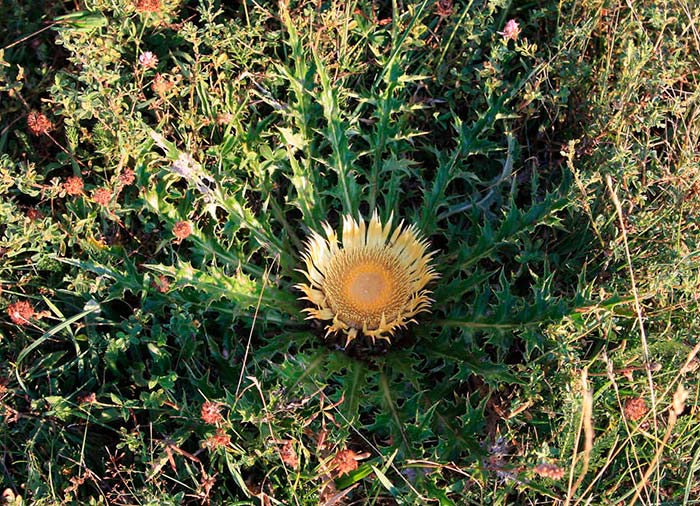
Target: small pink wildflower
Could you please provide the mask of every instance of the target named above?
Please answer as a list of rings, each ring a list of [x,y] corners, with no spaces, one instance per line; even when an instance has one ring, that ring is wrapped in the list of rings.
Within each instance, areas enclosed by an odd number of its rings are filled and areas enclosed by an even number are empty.
[[[30,131],[35,135],[39,135],[47,133],[52,130],[54,126],[47,116],[41,113],[33,111],[28,114],[27,119],[27,124]]]
[[[497,32],[503,36],[504,40],[512,40],[516,41],[518,38],[521,31],[518,23],[514,19],[510,19],[506,24],[504,28],[503,32]]]
[[[136,11],[143,13],[155,13],[160,11],[162,7],[160,0],[138,0],[136,3]]]
[[[78,402],[81,403],[93,404],[97,402],[96,396],[96,392],[92,392],[84,394],[78,397]]]
[[[636,397],[634,398],[628,398],[625,403],[624,408],[624,413],[627,418],[632,421],[637,421],[643,418],[647,414],[648,410],[645,400],[641,397]]]
[[[188,237],[192,232],[192,226],[189,222],[185,221],[178,221],[173,227],[173,233],[176,239],[175,243],[179,243],[178,244]]]
[[[231,441],[224,428],[218,428],[215,435],[211,436],[205,441],[203,445],[210,450],[215,450],[216,448],[228,446]]]
[[[64,182],[62,186],[66,194],[72,196],[76,196],[82,194],[84,186],[83,180],[80,177],[72,176],[67,178]]]
[[[29,302],[25,301],[19,301],[12,304],[7,308],[7,312],[12,322],[18,325],[25,325],[29,323],[29,319],[34,315],[34,308]]]
[[[158,57],[150,51],[145,51],[138,56],[138,61],[141,66],[146,69],[152,69],[156,67],[158,63]]]
[[[171,284],[167,277],[162,274],[153,280],[152,285],[154,287],[161,293],[166,293],[169,291]]]
[[[119,179],[120,183],[127,186],[133,184],[135,180],[135,174],[133,170],[126,167],[119,175]]]
[[[221,403],[215,402],[207,401],[203,403],[201,410],[201,418],[205,423],[214,425],[219,423],[219,422],[223,421],[223,416],[221,415],[221,411],[223,406]]]
[[[98,204],[102,206],[108,206],[112,197],[112,192],[110,189],[103,187],[104,188],[99,188],[93,191],[92,196],[93,201]]]

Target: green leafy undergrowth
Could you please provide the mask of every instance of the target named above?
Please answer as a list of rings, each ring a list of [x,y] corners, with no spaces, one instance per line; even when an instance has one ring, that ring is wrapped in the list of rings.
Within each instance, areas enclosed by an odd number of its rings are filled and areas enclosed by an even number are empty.
[[[606,269],[596,250],[614,231],[614,215],[599,227],[585,219],[599,209],[579,195],[583,186],[593,192],[594,171],[584,177],[568,141],[581,131],[568,117],[568,91],[579,92],[565,64],[580,34],[557,33],[557,8],[532,9],[514,2],[303,3],[133,2],[94,1],[55,24],[56,41],[68,59],[54,74],[47,104],[55,121],[56,151],[49,162],[22,159],[17,149],[2,157],[3,243],[10,260],[0,265],[3,309],[28,300],[35,312],[28,321],[2,322],[3,383],[5,474],[13,493],[33,502],[307,504],[356,501],[379,504],[488,504],[514,499],[552,502],[566,494],[567,483],[540,471],[542,464],[583,469],[576,449],[586,382],[581,369],[597,374],[603,341],[632,328],[631,298],[593,288]],[[336,229],[343,215],[368,218],[373,210],[417,226],[429,240],[439,278],[432,287],[432,310],[387,343],[359,339],[348,345],[305,317],[297,288],[305,237],[327,221]],[[612,406],[616,390],[595,384],[596,391]],[[624,279],[624,264],[617,255],[609,266]],[[26,201],[42,215],[21,216]],[[561,88],[550,88],[549,73],[556,72]],[[605,462],[597,457],[588,470],[597,472]],[[521,32],[505,30],[514,17]]]

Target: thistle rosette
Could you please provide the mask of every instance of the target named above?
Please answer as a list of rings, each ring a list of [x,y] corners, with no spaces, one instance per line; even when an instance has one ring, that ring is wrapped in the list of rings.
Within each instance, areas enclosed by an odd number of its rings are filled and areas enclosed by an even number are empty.
[[[388,341],[397,329],[415,321],[414,316],[429,309],[432,300],[429,296],[431,292],[424,287],[439,276],[430,264],[435,252],[428,252],[428,242],[422,238],[414,224],[405,228],[402,221],[392,232],[392,216],[383,226],[376,210],[368,224],[349,215],[343,217],[342,241],[328,223],[323,224],[324,236],[314,231],[308,239],[303,259],[307,268],[302,271],[309,282],[296,285],[304,294],[303,298],[314,306],[304,309],[310,319],[326,320],[326,336],[337,331],[347,335],[346,346],[361,332],[372,339],[383,339]]]

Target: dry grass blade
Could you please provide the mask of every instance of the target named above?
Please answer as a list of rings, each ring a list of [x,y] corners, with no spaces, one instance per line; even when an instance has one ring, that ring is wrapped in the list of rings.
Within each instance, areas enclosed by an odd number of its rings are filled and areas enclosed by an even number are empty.
[[[269,275],[273,265],[278,261],[278,257],[276,257],[274,262],[265,270],[263,277],[263,281],[258,299],[254,313],[253,319],[250,330],[243,359],[241,365],[241,369],[235,393],[235,397],[238,398],[241,386],[245,372],[251,346],[252,339],[263,296],[269,279]]]
[[[680,382],[679,383],[670,406],[666,431],[662,441],[658,446],[655,454],[640,482],[636,487],[634,495],[627,505],[631,506],[635,506],[639,497],[646,486],[651,476],[656,469],[663,452],[666,447],[672,432],[676,424],[679,415],[683,412],[688,395],[688,393]]]
[[[634,306],[637,317],[646,371],[649,387],[649,394],[650,398],[655,430],[655,435],[658,435],[658,430],[655,387],[652,375],[648,341],[645,329],[643,312],[641,305],[639,293],[637,289],[633,264],[629,246],[626,225],[621,203],[615,191],[611,176],[608,174],[606,177],[606,182],[611,197],[615,207],[623,240],[624,247],[630,278],[631,288],[634,299]]]
[[[591,452],[593,448],[594,434],[592,419],[593,407],[593,395],[588,382],[588,371],[584,369],[581,374],[581,387],[582,391],[581,410],[581,415],[579,425],[569,476],[569,483],[567,491],[567,495],[564,504],[567,506],[571,503],[576,491],[583,481],[587,473],[589,467]],[[577,450],[581,432],[583,430],[584,438],[584,444],[583,453],[581,457],[583,464],[578,477],[573,484],[573,480],[578,457]]]

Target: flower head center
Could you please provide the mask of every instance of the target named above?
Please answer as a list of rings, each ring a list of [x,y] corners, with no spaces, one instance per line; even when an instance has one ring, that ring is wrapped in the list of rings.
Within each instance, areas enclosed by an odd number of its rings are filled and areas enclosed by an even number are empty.
[[[363,311],[374,312],[383,308],[390,302],[393,291],[393,284],[391,281],[390,275],[382,265],[372,262],[365,262],[352,267],[347,274],[346,292],[347,300],[356,308]]]
[[[391,218],[383,225],[376,210],[369,223],[356,221],[350,215],[343,217],[342,241],[338,241],[338,235],[327,223],[323,224],[324,236],[316,232],[311,233],[303,259],[307,269],[303,271],[309,283],[296,285],[314,306],[303,309],[313,318],[329,322],[326,326],[327,334],[340,331],[347,335],[346,345],[361,333],[369,337],[389,340],[396,330],[414,321],[414,316],[429,309],[431,301],[426,285],[438,276],[430,264],[433,253],[427,253],[427,242],[421,239],[415,226],[404,227],[402,223],[392,229]]]

